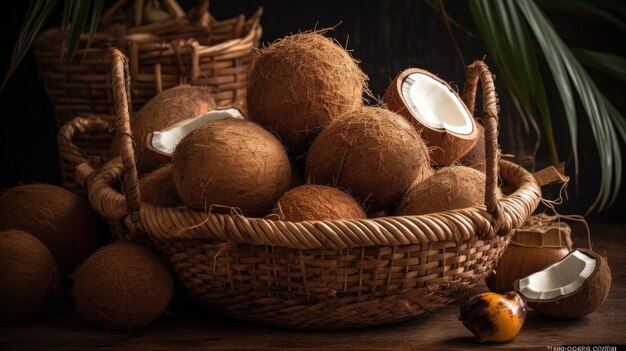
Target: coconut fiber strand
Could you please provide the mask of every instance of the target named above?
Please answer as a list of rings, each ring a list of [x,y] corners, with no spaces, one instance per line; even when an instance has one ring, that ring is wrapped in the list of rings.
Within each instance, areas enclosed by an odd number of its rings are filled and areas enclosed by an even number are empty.
[[[353,111],[362,106],[362,97],[367,78],[347,51],[331,39],[317,33],[302,33],[282,38],[261,51],[251,67],[250,82],[247,92],[247,102],[250,118],[259,123],[278,136],[287,148],[290,155],[295,156],[303,154],[315,136],[332,120],[342,115]]]

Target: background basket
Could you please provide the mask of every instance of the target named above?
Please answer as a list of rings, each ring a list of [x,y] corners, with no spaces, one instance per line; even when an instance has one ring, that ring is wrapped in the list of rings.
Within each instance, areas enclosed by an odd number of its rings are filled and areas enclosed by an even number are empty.
[[[130,77],[133,81],[133,88],[129,97],[129,108],[132,113],[140,108],[157,93],[181,84],[199,85],[211,88],[214,97],[220,107],[243,101],[248,79],[247,73],[262,33],[260,22],[262,9],[246,20],[243,15],[223,21],[215,20],[208,11],[208,1],[201,1],[199,7],[186,14],[171,9],[173,19],[141,26],[131,27],[124,23],[120,10],[127,0],[120,0],[102,15],[100,31],[95,34],[90,48],[77,50],[75,62],[68,66],[65,61],[65,53],[67,49],[67,35],[58,28],[52,28],[42,33],[35,42],[35,54],[46,93],[51,99],[57,124],[59,128],[76,116],[97,114],[112,123],[114,102],[111,90],[111,57],[108,53],[108,46],[115,45],[129,56]],[[107,132],[95,132],[78,135],[74,143],[93,160],[107,161],[113,134]],[[82,189],[74,180],[74,166],[61,157],[62,185],[73,191],[81,193]],[[80,47],[84,47],[88,39],[86,34],[81,37]],[[167,3],[176,4],[171,0]]]
[[[504,161],[498,161],[496,96],[492,76],[482,61],[469,65],[463,98],[473,112],[478,80],[482,82],[484,116],[486,132],[487,174],[485,205],[434,214],[357,220],[287,222],[245,217],[235,214],[214,214],[182,208],[161,208],[141,201],[133,152],[126,98],[125,57],[114,49],[113,88],[122,136],[121,157],[109,162],[98,172],[90,175],[87,182],[90,202],[95,210],[107,218],[122,222],[132,232],[145,232],[160,252],[166,258],[192,300],[235,318],[266,324],[299,329],[332,329],[367,326],[400,321],[415,317],[448,303],[469,290],[488,273],[505,249],[513,230],[527,219],[539,203],[540,190],[532,175],[517,165]],[[511,195],[500,199],[497,187],[498,175],[516,189]],[[123,195],[116,187],[121,181],[125,190]]]

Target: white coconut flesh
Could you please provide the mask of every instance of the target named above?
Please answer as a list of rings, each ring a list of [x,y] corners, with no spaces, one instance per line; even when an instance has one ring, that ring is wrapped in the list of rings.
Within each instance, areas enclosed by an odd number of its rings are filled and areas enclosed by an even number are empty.
[[[168,156],[172,155],[177,144],[187,135],[191,132],[197,129],[206,123],[212,121],[227,118],[232,118],[243,119],[244,117],[238,109],[234,108],[222,109],[212,110],[202,115],[182,121],[172,126],[160,131],[156,131],[149,133],[147,137],[148,147],[154,151]]]
[[[576,250],[562,260],[552,265],[541,271],[532,274],[520,280],[519,281],[519,292],[527,298],[535,300],[547,300],[570,294],[579,289],[583,284],[594,272],[597,264],[596,259],[586,254]]]
[[[446,84],[426,74],[418,72],[415,72],[408,75],[402,83],[402,95],[405,102],[414,117],[422,124],[432,129],[446,130],[453,133],[461,135],[471,135],[474,129],[474,125],[472,122],[472,116],[457,94],[450,89]]]

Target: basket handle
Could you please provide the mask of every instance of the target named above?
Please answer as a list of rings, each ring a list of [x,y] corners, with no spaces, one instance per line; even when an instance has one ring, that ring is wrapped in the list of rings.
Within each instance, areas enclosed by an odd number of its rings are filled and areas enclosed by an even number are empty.
[[[77,116],[63,125],[59,131],[57,138],[57,144],[61,157],[75,166],[77,174],[77,181],[82,185],[86,179],[93,171],[97,165],[93,158],[89,158],[74,144],[73,139],[79,135],[91,133],[109,133],[110,129],[109,122],[97,116]]]
[[[492,216],[492,225],[496,234],[501,235],[507,234],[500,228],[503,228],[506,220],[502,206],[498,200],[498,173],[499,169],[498,165],[500,157],[500,149],[498,143],[498,112],[497,97],[494,82],[494,78],[485,62],[481,60],[477,60],[468,66],[462,99],[471,113],[474,114],[475,104],[479,79],[481,83],[483,105],[483,122],[485,129],[485,156],[486,172],[485,205],[487,210]]]
[[[130,126],[129,107],[130,85],[128,61],[125,55],[116,48],[110,48],[111,55],[113,56],[111,77],[114,106],[116,115],[115,126],[116,131],[121,135],[121,155],[124,172],[123,177],[124,191],[128,207],[133,223],[139,222],[139,211],[141,203],[141,199],[138,182],[138,176],[132,138],[132,134]]]

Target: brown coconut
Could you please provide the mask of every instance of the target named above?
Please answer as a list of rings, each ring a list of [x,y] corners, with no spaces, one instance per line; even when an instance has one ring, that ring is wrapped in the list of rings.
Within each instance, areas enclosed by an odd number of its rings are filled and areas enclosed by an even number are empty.
[[[447,83],[428,71],[415,68],[411,68],[400,73],[389,86],[384,95],[382,101],[390,110],[398,113],[407,119],[421,135],[426,144],[431,150],[431,161],[440,166],[449,165],[456,161],[472,149],[478,138],[477,128],[471,113],[464,104],[459,96]],[[454,113],[467,119],[467,123],[471,124],[471,132],[467,134],[459,134],[443,127],[439,128],[432,127],[424,123],[423,111],[416,111],[415,108],[436,104],[435,109],[445,105],[454,106]],[[421,77],[426,77],[431,87],[423,97],[428,97],[439,92],[445,96],[441,101],[432,101],[428,100],[418,101],[408,101],[403,94],[403,85],[411,83],[409,77],[413,74],[417,74]],[[441,118],[449,118],[451,117],[442,115]]]
[[[478,131],[478,138],[476,144],[470,149],[468,153],[463,156],[459,161],[461,165],[473,168],[482,172],[482,173],[486,173],[486,162],[485,139],[485,132],[484,128],[481,123],[476,122],[476,126]]]
[[[61,275],[59,267],[52,255],[43,243],[29,233],[16,230],[9,230],[0,233],[0,322],[7,322],[28,319],[42,309],[53,297],[61,283]]]
[[[463,166],[451,166],[440,169],[428,179],[418,183],[408,191],[395,213],[397,215],[418,215],[445,211],[470,207],[484,203],[485,195],[485,174],[471,168]]]
[[[284,148],[274,136],[254,122],[240,119],[227,118],[210,122],[190,133],[176,147],[173,157],[173,178],[175,187],[180,198],[186,206],[202,210],[208,209],[210,205],[220,205],[240,208],[245,216],[263,216],[269,211],[278,198],[288,190],[291,179],[291,168],[287,154]]]
[[[297,222],[302,221],[325,220],[358,219],[365,219],[367,217],[362,207],[348,194],[338,189],[326,186],[307,184],[292,189],[283,195],[278,201],[271,212],[277,214],[280,220]]]
[[[331,39],[317,33],[302,33],[284,37],[261,51],[252,65],[247,93],[247,105],[250,118],[263,126],[278,136],[287,148],[290,155],[295,156],[305,153],[310,143],[319,132],[334,119],[342,115],[353,111],[362,106],[362,96],[367,78],[347,51]]]
[[[97,249],[97,218],[86,199],[60,187],[43,184],[19,185],[0,194],[0,231],[12,229],[21,230],[30,233],[45,244],[57,261],[63,273],[68,274],[72,273],[79,264]]]
[[[166,165],[141,178],[139,181],[139,186],[142,200],[153,205],[163,207],[175,207],[181,204],[181,201],[174,186],[172,174],[172,164],[166,164]]]
[[[196,86],[178,86],[159,93],[150,100],[136,113],[130,117],[138,171],[141,175],[153,171],[170,161],[170,157],[154,151],[148,147],[148,137],[151,132],[161,130],[181,121],[201,115],[215,108],[216,104],[209,88]],[[120,137],[116,136],[112,144],[111,154],[112,158],[119,155]]]
[[[401,198],[416,180],[424,179],[432,174],[427,147],[417,133],[407,121],[398,115],[388,110],[374,107],[364,107],[335,121],[322,131],[311,146],[306,163],[306,175],[311,183],[329,185],[346,189],[371,211],[385,210],[393,207]]]
[[[528,305],[536,311],[547,316],[560,319],[572,319],[584,317],[597,309],[605,300],[610,290],[612,280],[610,268],[606,258],[590,250],[582,249],[578,249],[570,254],[571,255],[578,251],[596,260],[596,266],[590,276],[586,278],[580,287],[574,291],[557,297],[548,299],[538,298],[528,298],[520,289],[520,280],[515,281],[515,289],[522,298],[527,301]],[[561,263],[568,259],[569,255],[560,260],[557,264]],[[563,278],[561,273],[559,278]]]
[[[162,314],[168,307],[173,295],[173,280],[168,270],[155,254],[143,247],[127,243],[118,242],[108,245],[98,250],[83,263],[73,276],[74,282],[71,293],[78,313],[88,321],[102,326],[109,329],[128,330],[142,327],[147,325]]]

